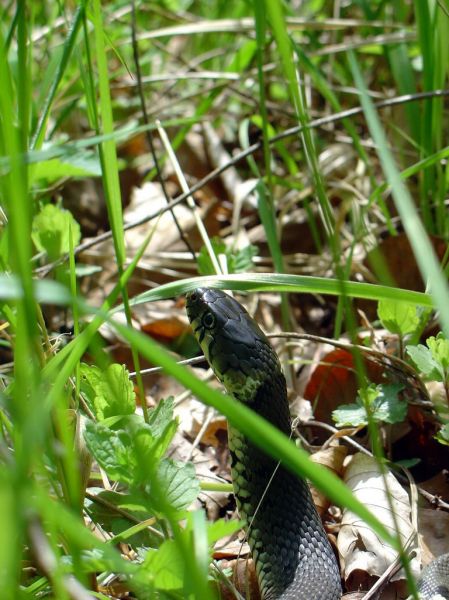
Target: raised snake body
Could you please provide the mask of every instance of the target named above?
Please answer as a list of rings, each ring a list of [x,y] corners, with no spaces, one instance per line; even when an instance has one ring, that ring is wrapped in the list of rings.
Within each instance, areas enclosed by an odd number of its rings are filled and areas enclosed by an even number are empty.
[[[240,517],[247,523],[248,540],[255,564],[263,600],[340,600],[342,592],[338,564],[312,500],[307,483],[293,474],[264,453],[234,427],[229,425],[228,433],[233,485]],[[277,355],[260,328],[237,301],[220,290],[200,288],[187,295],[187,313],[195,334],[210,365],[228,392],[238,400],[243,402],[286,434],[290,435],[290,418],[285,381]],[[446,555],[435,562],[419,583],[422,600],[449,599],[449,559]]]

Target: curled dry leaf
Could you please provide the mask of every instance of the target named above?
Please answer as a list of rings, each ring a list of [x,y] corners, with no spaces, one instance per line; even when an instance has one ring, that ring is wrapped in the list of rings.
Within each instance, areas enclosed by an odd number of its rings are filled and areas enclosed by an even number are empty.
[[[428,564],[436,557],[446,553],[449,547],[449,513],[423,508],[419,510],[419,522],[420,542],[423,558],[423,564]]]
[[[304,397],[311,402],[314,407],[315,418],[320,421],[329,423],[332,412],[340,405],[353,403],[357,396],[358,384],[355,372],[354,359],[351,353],[347,349],[337,348],[320,357],[320,362],[313,371],[304,391]],[[368,360],[364,360],[364,364],[369,380],[375,383],[384,382],[383,377],[384,369],[379,365]]]
[[[354,456],[345,473],[345,481],[358,500],[364,504],[391,533],[396,533],[396,523],[402,543],[406,544],[414,533],[411,521],[411,509],[408,495],[391,473],[386,474],[384,479],[374,458],[359,453]],[[366,590],[366,582],[373,576],[380,577],[397,557],[397,552],[393,549],[372,530],[370,526],[349,510],[344,510],[341,527],[338,537],[338,549],[344,566],[343,573],[348,586],[353,589],[361,584]],[[418,558],[413,558],[410,564],[413,575],[418,576],[420,570]],[[402,570],[391,579],[400,580],[404,578]],[[410,548],[419,552],[414,541]],[[394,510],[395,520],[393,519],[392,510]]]
[[[328,469],[332,471],[338,476],[342,475],[343,466],[343,462],[347,454],[347,447],[337,445],[333,445],[325,449],[320,450],[312,455],[310,457],[312,461],[327,467]],[[321,517],[326,512],[329,506],[329,501],[324,494],[311,485],[310,487],[313,499],[318,511]]]
[[[220,566],[223,569],[231,570],[230,580],[232,584],[244,598],[251,598],[251,600],[260,600],[261,597],[255,569],[252,559],[248,558],[239,558],[241,559],[226,561],[221,561]],[[234,600],[236,597],[232,590],[220,583],[220,598],[223,600]]]

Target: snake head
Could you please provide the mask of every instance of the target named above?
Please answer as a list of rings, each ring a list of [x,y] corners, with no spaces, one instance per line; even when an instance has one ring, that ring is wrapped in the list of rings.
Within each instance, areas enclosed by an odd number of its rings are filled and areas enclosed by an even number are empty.
[[[241,401],[249,403],[255,398],[255,393],[261,385],[278,374],[281,369],[277,355],[263,332],[242,306],[232,297],[220,290],[208,288],[198,288],[186,295],[186,310],[195,335],[211,367],[228,392]]]

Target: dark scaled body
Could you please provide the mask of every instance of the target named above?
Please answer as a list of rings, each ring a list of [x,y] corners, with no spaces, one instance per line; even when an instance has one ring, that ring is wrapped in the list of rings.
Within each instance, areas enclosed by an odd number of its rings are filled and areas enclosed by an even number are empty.
[[[335,557],[313,503],[307,483],[296,476],[265,454],[235,428],[229,426],[229,443],[233,484],[240,516],[247,522],[248,540],[255,563],[264,600],[338,600],[341,596],[340,575]],[[220,290],[201,288],[187,296],[187,313],[207,359],[229,393],[246,404],[285,433],[290,436],[290,418],[285,381],[277,356],[263,332],[238,302]]]
[[[307,483],[289,472],[264,453],[234,427],[229,426],[229,443],[234,490],[240,515],[247,523],[248,539],[257,570],[263,600],[340,600],[342,592],[338,566],[311,497]],[[205,356],[230,395],[243,402],[286,434],[290,435],[290,420],[285,381],[278,358],[263,332],[238,302],[220,290],[200,288],[187,295],[187,313]],[[423,572],[418,585],[421,600],[449,600],[449,554],[444,554],[432,562]]]

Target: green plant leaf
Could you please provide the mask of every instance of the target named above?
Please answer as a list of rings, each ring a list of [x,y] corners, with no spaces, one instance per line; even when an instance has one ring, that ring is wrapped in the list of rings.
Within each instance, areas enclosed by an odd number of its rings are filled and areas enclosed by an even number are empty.
[[[441,331],[436,337],[432,336],[427,339],[426,343],[430,350],[432,354],[433,359],[440,365],[444,373],[447,373],[449,366],[449,341]]]
[[[69,252],[69,228],[71,227],[74,246],[78,245],[81,237],[80,229],[79,225],[68,210],[63,209],[49,203],[34,217],[32,225],[32,238],[35,245],[38,250],[46,253],[50,260],[54,261],[63,255]]]
[[[199,482],[196,476],[195,469],[192,463],[184,463],[167,459],[163,459],[159,464],[155,474],[155,478],[152,483],[150,496],[157,506],[157,508],[163,512],[169,506],[174,510],[179,511],[187,509],[199,494],[200,488]]]
[[[165,399],[160,399],[156,407],[149,411],[149,419],[148,424],[154,436],[158,438],[173,419],[174,398],[172,396]]]
[[[419,325],[420,321],[417,311],[417,306],[403,302],[399,302],[394,300],[379,300],[377,312],[383,326],[391,332],[402,336],[408,334],[413,333]]]
[[[228,248],[223,240],[217,237],[211,238],[211,244],[215,255],[224,254],[226,257],[228,273],[241,273],[250,270],[253,265],[253,258],[258,254],[258,248],[253,245],[249,245],[239,250],[235,251]],[[201,275],[212,275],[216,272],[214,268],[208,252],[204,245],[200,251],[197,260],[198,270]]]
[[[449,423],[446,423],[436,435],[435,438],[441,443],[449,446]]]
[[[379,386],[380,388],[380,393],[374,402],[375,406],[373,416],[375,420],[392,424],[404,421],[407,413],[407,402],[399,399],[399,393],[403,388],[402,384],[394,383],[396,384],[387,384]]]
[[[343,405],[336,409],[332,413],[332,417],[337,427],[357,427],[367,424],[367,415],[365,407],[360,404],[352,403],[351,404]]]
[[[157,550],[150,549],[147,553],[139,579],[145,579],[149,576],[153,585],[158,589],[163,590],[176,590],[182,587],[184,579],[184,570],[185,564],[181,553],[179,547],[174,540],[165,540]],[[144,583],[143,581],[138,583]]]
[[[160,501],[158,506],[170,504],[171,500],[168,496],[168,490],[172,479],[176,480],[176,485],[180,484],[187,485],[190,474],[188,470],[181,476],[177,480],[174,473],[161,466],[158,462],[165,453],[177,429],[177,420],[168,421],[158,437],[156,437],[150,426],[146,424],[140,416],[135,414],[111,416],[100,423],[87,422],[86,429],[84,434],[89,450],[100,465],[112,479],[120,481],[132,487],[140,486],[151,482],[155,487],[156,492],[150,495],[154,496],[161,486],[164,502]],[[93,371],[92,381],[98,377],[98,372]],[[178,491],[184,494],[185,489],[181,486]],[[175,503],[174,508],[178,509],[179,505]]]
[[[129,378],[129,373],[124,365],[114,364],[109,365],[104,371],[97,367],[81,364],[81,374],[83,386],[83,390],[88,398],[90,406],[99,421],[114,416],[132,414],[135,412],[136,405],[133,385]]]
[[[68,177],[88,177],[101,175],[101,170],[98,157],[92,154],[85,153],[85,156],[80,155],[72,157],[68,157],[64,159],[56,158],[40,162],[34,165],[30,168],[30,184],[39,181],[43,181],[48,185],[60,179]]]
[[[100,423],[95,423],[91,421],[87,421],[84,433],[86,443],[90,451],[100,465],[112,479],[120,481],[124,483],[132,484],[134,480],[137,467],[135,460],[134,450],[131,436],[123,430],[113,431],[107,427]]]
[[[244,526],[244,522],[236,519],[230,520],[219,519],[213,522],[208,522],[207,528],[208,540],[209,544],[212,544],[218,540],[226,536],[231,535],[236,532]]]
[[[398,394],[403,387],[402,384],[388,384],[376,386],[372,384],[364,390],[360,390],[357,403],[342,406],[335,410],[332,414],[333,419],[339,427],[348,426],[356,427],[368,424],[368,411],[372,419],[378,422],[394,423],[403,421],[407,412],[407,403],[399,399]]]
[[[421,372],[427,379],[438,381],[443,381],[444,377],[441,367],[432,355],[430,349],[421,344],[414,346],[407,346],[406,351],[407,353],[415,364],[419,372]]]

